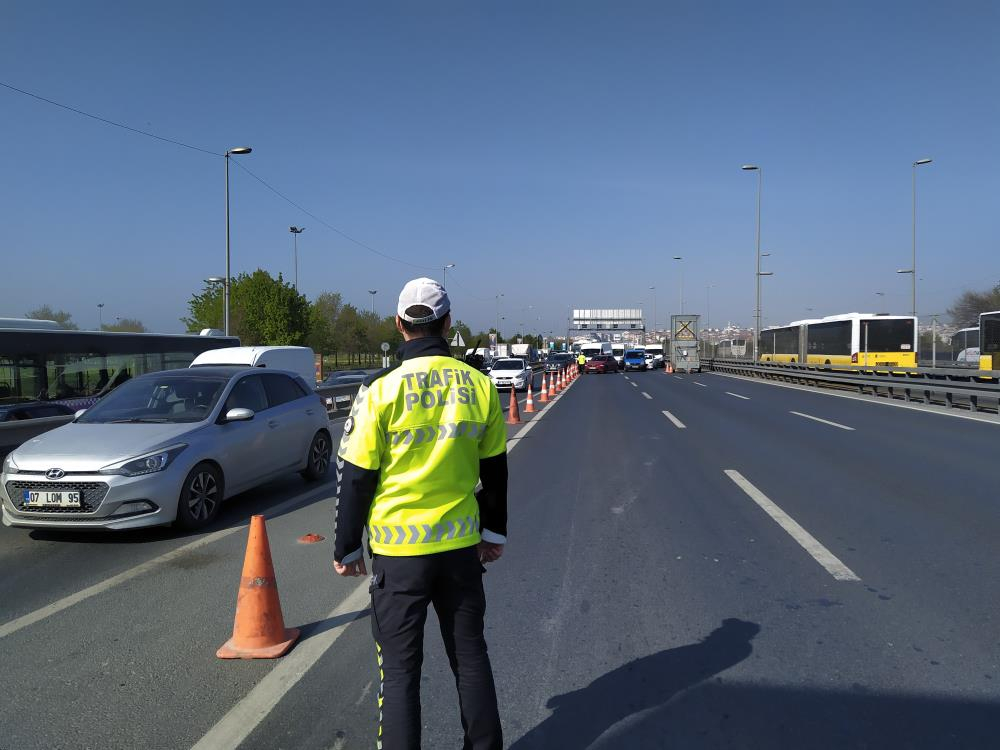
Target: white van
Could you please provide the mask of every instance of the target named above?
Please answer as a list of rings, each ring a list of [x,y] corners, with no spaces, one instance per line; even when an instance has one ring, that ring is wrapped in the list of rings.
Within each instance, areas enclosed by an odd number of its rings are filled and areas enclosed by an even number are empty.
[[[315,356],[312,348],[293,346],[247,346],[245,347],[229,347],[210,350],[199,354],[192,362],[189,367],[237,365],[235,366],[262,367],[296,372],[309,384],[314,385],[316,381]]]

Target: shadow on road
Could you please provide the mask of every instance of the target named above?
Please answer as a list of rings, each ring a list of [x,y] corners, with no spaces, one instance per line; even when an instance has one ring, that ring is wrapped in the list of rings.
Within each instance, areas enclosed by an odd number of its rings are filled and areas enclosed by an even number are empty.
[[[301,632],[301,642],[345,624],[349,624],[355,620],[366,618],[370,615],[371,609],[367,607],[363,609],[345,613],[334,617],[328,618],[297,626]]]
[[[547,705],[555,712],[511,745],[511,750],[532,750],[557,747],[569,750],[656,750],[808,748],[812,750],[872,750],[877,747],[898,750],[975,750],[999,747],[1000,702],[941,696],[876,692],[859,685],[850,690],[840,690],[729,683],[711,677],[749,656],[758,625],[730,618],[701,642],[643,657],[602,676],[583,689],[552,698]]]
[[[510,750],[523,750],[560,747],[568,749],[587,748],[610,728],[629,717],[664,704],[678,693],[746,659],[752,652],[751,641],[761,629],[756,623],[730,618],[699,643],[662,651],[630,662],[598,678],[585,688],[551,698],[546,705],[555,711],[540,724],[529,731],[511,746]],[[639,747],[639,745],[617,745],[621,747]]]

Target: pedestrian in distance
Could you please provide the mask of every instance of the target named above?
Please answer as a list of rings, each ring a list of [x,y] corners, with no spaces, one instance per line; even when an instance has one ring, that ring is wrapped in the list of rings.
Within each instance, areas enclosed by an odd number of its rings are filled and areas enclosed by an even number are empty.
[[[495,688],[484,632],[485,596],[482,579],[485,564],[500,559],[506,542],[507,498],[506,430],[498,393],[488,377],[451,356],[445,335],[451,327],[450,302],[444,287],[429,278],[408,281],[399,296],[395,325],[402,335],[401,362],[366,379],[355,398],[337,455],[338,501],[333,568],[342,576],[367,575],[361,540],[366,529],[371,560],[371,623],[380,675],[378,750],[409,750],[420,747],[421,722],[420,689],[424,628],[428,605],[434,607],[458,690],[465,750],[501,750],[503,742]]]

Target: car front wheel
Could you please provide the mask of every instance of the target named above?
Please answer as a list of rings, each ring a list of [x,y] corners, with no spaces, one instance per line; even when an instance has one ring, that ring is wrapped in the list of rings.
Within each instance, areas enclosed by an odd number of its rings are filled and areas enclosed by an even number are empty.
[[[325,477],[329,468],[331,456],[331,444],[329,436],[322,429],[314,436],[309,450],[306,467],[302,472],[302,476],[309,481],[317,481]]]
[[[179,526],[185,529],[196,529],[206,525],[216,518],[223,498],[223,481],[221,472],[212,464],[206,462],[196,465],[187,476],[184,482],[178,504],[176,521]]]

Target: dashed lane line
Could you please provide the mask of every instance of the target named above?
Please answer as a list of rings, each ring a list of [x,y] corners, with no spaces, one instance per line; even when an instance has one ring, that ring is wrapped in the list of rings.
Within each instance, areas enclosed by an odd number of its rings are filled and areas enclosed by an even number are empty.
[[[695,381],[694,384],[695,385],[700,387],[707,388],[707,387],[708,386],[703,383]]]
[[[632,385],[634,387],[638,387],[638,386],[635,382],[631,382],[630,380],[630,385]]]
[[[316,663],[336,641],[351,623],[362,617],[368,611],[362,607],[369,601],[367,577],[326,617],[331,620],[340,618],[335,627],[306,639],[281,660],[251,691],[234,706],[193,746],[192,750],[236,750],[284,697]],[[523,426],[507,444],[508,455],[518,443],[566,392],[567,388]]]
[[[645,398],[651,400],[652,398],[652,396],[648,394],[649,393],[643,391],[642,394]]]
[[[791,414],[841,429],[848,431],[854,431],[855,428],[835,422],[814,416],[796,411],[790,411]]]
[[[734,469],[728,469],[723,472],[777,523],[825,569],[838,581],[860,581],[859,577],[838,558],[741,474]]]
[[[662,413],[679,429],[686,429],[686,425],[682,422],[669,411],[664,410]]]
[[[743,400],[750,400],[750,398],[736,393],[730,392],[727,391],[726,394]]]

